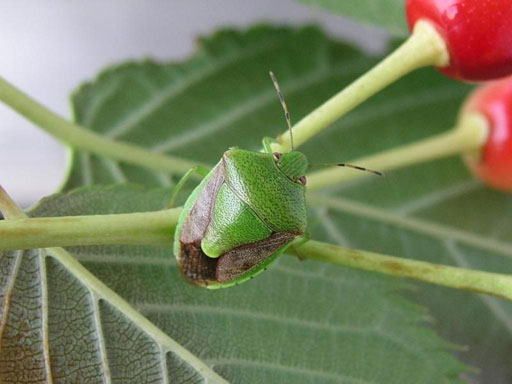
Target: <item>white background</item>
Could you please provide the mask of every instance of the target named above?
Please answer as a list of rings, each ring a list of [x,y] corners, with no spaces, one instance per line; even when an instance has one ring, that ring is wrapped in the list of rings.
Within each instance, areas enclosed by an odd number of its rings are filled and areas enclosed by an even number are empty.
[[[163,60],[179,60],[193,53],[195,36],[210,33],[220,26],[246,26],[255,22],[270,21],[281,24],[318,23],[332,35],[354,42],[373,52],[380,51],[386,38],[383,32],[359,25],[316,8],[309,7],[292,0],[175,0],[171,1],[99,0],[0,0],[0,75],[63,116],[69,117],[68,95],[82,82],[92,78],[105,66],[128,59],[137,59],[149,56]],[[4,106],[0,104],[0,182],[16,201],[25,206],[56,190],[62,180],[66,162],[65,147]]]

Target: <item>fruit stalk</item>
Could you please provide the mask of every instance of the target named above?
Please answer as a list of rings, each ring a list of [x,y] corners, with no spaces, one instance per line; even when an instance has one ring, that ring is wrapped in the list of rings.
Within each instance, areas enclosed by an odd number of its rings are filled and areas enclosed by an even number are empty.
[[[449,61],[449,55],[444,41],[434,27],[427,22],[419,21],[415,27],[413,33],[408,40],[378,65],[327,101],[305,117],[292,128],[294,143],[295,147],[300,146],[356,107],[378,92],[405,75],[419,68],[432,65],[441,66],[447,65]],[[273,145],[276,152],[288,152],[291,148],[291,142],[288,130],[276,138],[278,143]]]
[[[26,216],[24,213],[15,203],[3,188],[0,184],[0,213],[7,219],[12,219],[25,218]]]
[[[0,100],[54,137],[70,147],[75,148],[109,158],[140,166],[158,171],[182,174],[192,167],[197,166],[197,162],[188,161],[181,158],[155,153],[136,145],[111,140],[73,123],[68,121],[33,99],[0,76]]]
[[[365,251],[348,249],[343,247],[324,243],[311,240],[291,251],[298,257],[350,267],[397,277],[402,277],[447,287],[492,295],[507,300],[512,300],[512,276],[475,270],[466,269],[383,255]]]
[[[17,206],[4,189],[0,185],[0,211],[8,220],[0,220],[0,250],[12,250],[66,246],[119,244],[158,245],[166,245],[171,246],[173,233],[180,213],[181,208],[176,208],[158,211],[122,214],[37,218],[30,218]]]
[[[77,245],[136,244],[146,244],[170,246],[172,236],[181,208],[152,212],[110,215],[40,218],[29,218],[17,207],[4,190],[0,186],[0,211],[10,220],[0,221],[0,250],[8,250]],[[350,249],[335,245],[310,240],[290,247],[287,252],[303,259],[310,259],[398,277],[403,277],[447,287],[484,293],[512,301],[512,276],[454,267],[400,258],[366,251]]]
[[[372,169],[377,169],[383,172],[453,155],[478,152],[486,142],[489,134],[489,124],[483,116],[477,113],[466,115],[462,120],[459,127],[445,133],[410,144],[372,155],[353,160],[351,163]],[[308,190],[314,190],[334,185],[343,182],[366,176],[366,173],[348,169],[341,172],[339,168],[334,166],[308,175]]]
[[[39,218],[22,218],[0,221],[0,250],[12,250],[63,246],[123,244],[128,245],[149,245],[170,246],[173,230],[176,224],[180,209],[176,209],[153,212],[109,215]],[[334,245],[311,240],[301,245],[289,248],[288,253],[296,255],[303,259],[309,259],[399,277],[403,277],[447,287],[484,293],[512,301],[512,276],[454,267],[394,257],[366,251],[350,249]]]
[[[0,209],[10,220],[0,221],[0,249],[23,249],[39,247],[104,244],[149,244],[165,246],[169,244],[181,208],[154,212],[108,215],[44,218],[26,218],[23,212],[17,208],[7,194],[0,187]],[[346,266],[357,269],[376,272],[399,277],[403,277],[457,289],[474,291],[512,300],[512,276],[441,265],[389,256],[360,250],[354,250],[311,240],[305,243],[290,247],[288,253],[304,258]]]

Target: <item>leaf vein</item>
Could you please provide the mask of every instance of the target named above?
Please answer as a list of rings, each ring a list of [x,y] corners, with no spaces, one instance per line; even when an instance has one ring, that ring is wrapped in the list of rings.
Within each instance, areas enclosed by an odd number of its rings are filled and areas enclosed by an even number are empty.
[[[39,250],[38,260],[39,264],[41,299],[41,332],[42,336],[43,352],[47,384],[53,384],[53,378],[50,360],[49,340],[48,317],[48,286],[47,281],[46,258],[46,254],[44,250]]]
[[[139,329],[160,345],[168,349],[189,362],[201,375],[210,379],[216,383],[226,383],[228,382],[217,374],[200,359],[182,346],[137,311],[127,302],[98,279],[85,268],[71,255],[65,250],[61,248],[51,248],[49,250],[52,256],[56,259],[74,276],[87,288],[98,296],[98,298],[103,299],[122,313]]]
[[[176,84],[174,79],[142,104],[139,108],[135,109],[132,113],[125,115],[123,119],[107,131],[106,135],[111,138],[117,138],[129,131],[138,124],[145,118],[153,113],[174,97],[184,92],[191,87],[226,67],[236,62],[273,48],[279,43],[280,39],[276,39],[273,41],[268,41],[262,44],[258,47],[251,47],[248,49],[237,51],[209,65],[206,65],[204,69],[184,78]]]
[[[10,273],[10,277],[9,282],[6,288],[4,301],[3,306],[2,316],[0,320],[0,352],[2,349],[3,333],[9,317],[11,299],[16,279],[20,268],[23,251],[15,251],[15,255],[16,254],[12,269]]]
[[[334,198],[321,196],[314,194],[308,194],[309,198],[317,204],[326,206],[339,211],[348,213],[392,225],[401,228],[440,239],[456,239],[458,242],[496,253],[508,257],[512,257],[512,245],[493,239],[489,239],[478,234],[469,232],[464,230],[422,219],[401,216],[392,212],[379,208],[365,204],[360,203],[353,200],[339,197]]]
[[[101,363],[103,369],[104,377],[104,384],[112,384],[112,377],[109,364],[108,355],[106,349],[106,344],[103,331],[101,320],[101,315],[99,305],[99,299],[95,293],[90,289],[88,289],[91,301],[92,308],[94,321],[94,325],[96,329],[98,344],[99,351]]]
[[[291,317],[287,315],[282,317],[273,314],[253,311],[249,310],[225,307],[221,308],[203,305],[171,304],[149,303],[140,303],[139,305],[135,305],[141,312],[163,313],[184,312],[223,316],[245,317],[262,321],[276,322],[285,325],[298,326],[318,330],[328,331],[337,333],[358,334],[370,333],[377,330],[375,328],[369,327],[347,326],[333,325],[329,323]]]
[[[235,365],[275,370],[287,372],[295,374],[303,374],[326,379],[335,380],[343,379],[344,383],[357,384],[376,384],[374,382],[352,377],[339,373],[331,373],[320,370],[314,370],[307,368],[284,365],[278,362],[256,361],[237,358],[227,358],[223,359],[208,359],[207,362],[216,366]]]
[[[437,204],[449,199],[468,193],[472,192],[482,187],[482,183],[474,179],[470,179],[457,184],[449,186],[443,189],[437,190],[408,202],[402,204],[394,210],[398,214],[406,216],[425,208],[434,206]]]
[[[87,186],[92,185],[94,181],[93,178],[92,168],[91,163],[90,154],[85,152],[80,152],[79,155],[80,163],[82,170],[82,183]]]
[[[512,318],[507,314],[503,308],[503,302],[501,302],[497,299],[481,294],[476,295],[483,303],[494,315],[504,326],[508,333],[512,335]],[[452,259],[458,265],[465,268],[470,268],[472,267],[461,250],[459,248],[454,241],[445,241],[445,247],[447,248],[448,252]]]
[[[103,157],[99,157],[102,163],[107,170],[112,176],[114,181],[116,182],[123,183],[127,182],[127,179],[124,173],[120,167],[118,162]]]
[[[165,152],[174,150],[199,139],[225,129],[235,122],[244,118],[248,115],[271,104],[272,102],[276,102],[276,95],[274,89],[269,89],[257,95],[252,95],[248,101],[240,104],[235,108],[227,112],[223,111],[221,117],[208,123],[195,128],[187,129],[183,134],[174,136],[166,140],[151,148],[153,150],[157,152]],[[313,72],[307,76],[282,84],[283,91],[289,96],[294,93],[314,84],[335,76],[342,74],[350,74],[360,69],[362,63],[361,59],[356,59],[348,63],[337,71],[319,70]]]

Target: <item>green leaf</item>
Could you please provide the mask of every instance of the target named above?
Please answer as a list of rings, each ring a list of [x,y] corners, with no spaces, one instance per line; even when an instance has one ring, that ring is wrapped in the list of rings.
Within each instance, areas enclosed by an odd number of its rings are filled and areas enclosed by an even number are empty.
[[[395,36],[406,36],[408,32],[405,19],[405,0],[360,0],[356,1],[338,0],[298,0],[304,3],[324,8],[334,13],[347,16],[363,23],[377,26],[385,29]]]
[[[139,247],[117,246],[78,247],[64,251],[53,250],[3,253],[0,258],[4,279],[0,285],[4,321],[0,354],[1,382],[27,382],[22,367],[31,367],[32,377],[42,382],[50,376],[56,382],[111,382],[116,383],[217,382],[208,369],[200,366],[204,362],[231,382],[250,383],[272,382],[279,383],[423,383],[458,382],[457,377],[464,367],[450,354],[450,347],[425,326],[430,321],[425,311],[405,299],[397,291],[405,285],[382,276],[288,258],[284,258],[267,273],[249,283],[230,289],[211,291],[189,285],[179,276],[169,238],[169,247]],[[164,191],[118,186],[114,187],[91,187],[45,199],[31,213],[35,216],[43,216],[119,213],[159,209],[165,205],[169,195]],[[135,319],[122,301],[106,288],[91,281],[85,272],[79,270],[70,255],[74,256],[91,272],[138,309],[170,337],[165,338],[140,319]],[[187,348],[196,357],[185,354]]]
[[[100,132],[118,132],[118,138],[155,148],[168,148],[168,152],[213,164],[228,146],[259,149],[262,135],[274,136],[286,129],[283,114],[268,76],[268,70],[272,69],[278,77],[295,122],[375,63],[354,49],[329,39],[313,28],[296,30],[259,27],[242,33],[224,31],[209,39],[203,39],[198,53],[185,64],[129,63],[104,72],[95,82],[85,85],[74,95],[74,106],[78,122]],[[326,198],[316,200],[309,216],[313,237],[382,253],[512,274],[512,199],[507,195],[488,190],[473,180],[459,159],[453,158],[390,173],[384,178],[369,178],[359,183],[341,186],[325,192]],[[414,141],[446,130],[454,124],[458,109],[469,88],[444,78],[429,68],[407,77],[367,103],[302,148],[314,164],[349,161],[360,156]],[[482,371],[473,378],[482,382],[505,383],[511,382],[512,306],[504,301],[453,290],[420,286],[413,298],[427,305],[436,318],[436,327],[447,340],[468,347],[459,357]],[[79,186],[85,181],[110,183],[122,179],[154,185],[163,180],[150,172],[77,152],[67,188]],[[367,275],[325,267],[327,275],[333,279]],[[280,276],[270,272],[260,279],[279,280]],[[306,263],[299,269],[309,273],[312,264]]]

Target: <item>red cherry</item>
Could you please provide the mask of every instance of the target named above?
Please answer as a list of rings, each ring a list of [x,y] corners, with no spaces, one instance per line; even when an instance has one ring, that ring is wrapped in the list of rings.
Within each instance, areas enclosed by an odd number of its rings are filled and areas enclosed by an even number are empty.
[[[444,39],[450,54],[450,65],[440,70],[450,77],[470,81],[497,79],[512,74],[512,0],[406,0],[406,6],[407,19],[411,31],[419,19],[428,20],[438,31]]]
[[[467,163],[476,175],[489,185],[498,189],[512,191],[512,76],[508,78],[490,83],[478,89],[467,101],[463,108],[463,113],[479,113],[485,116],[489,122],[489,136],[485,145],[482,149],[480,155],[470,155],[466,156]]]

